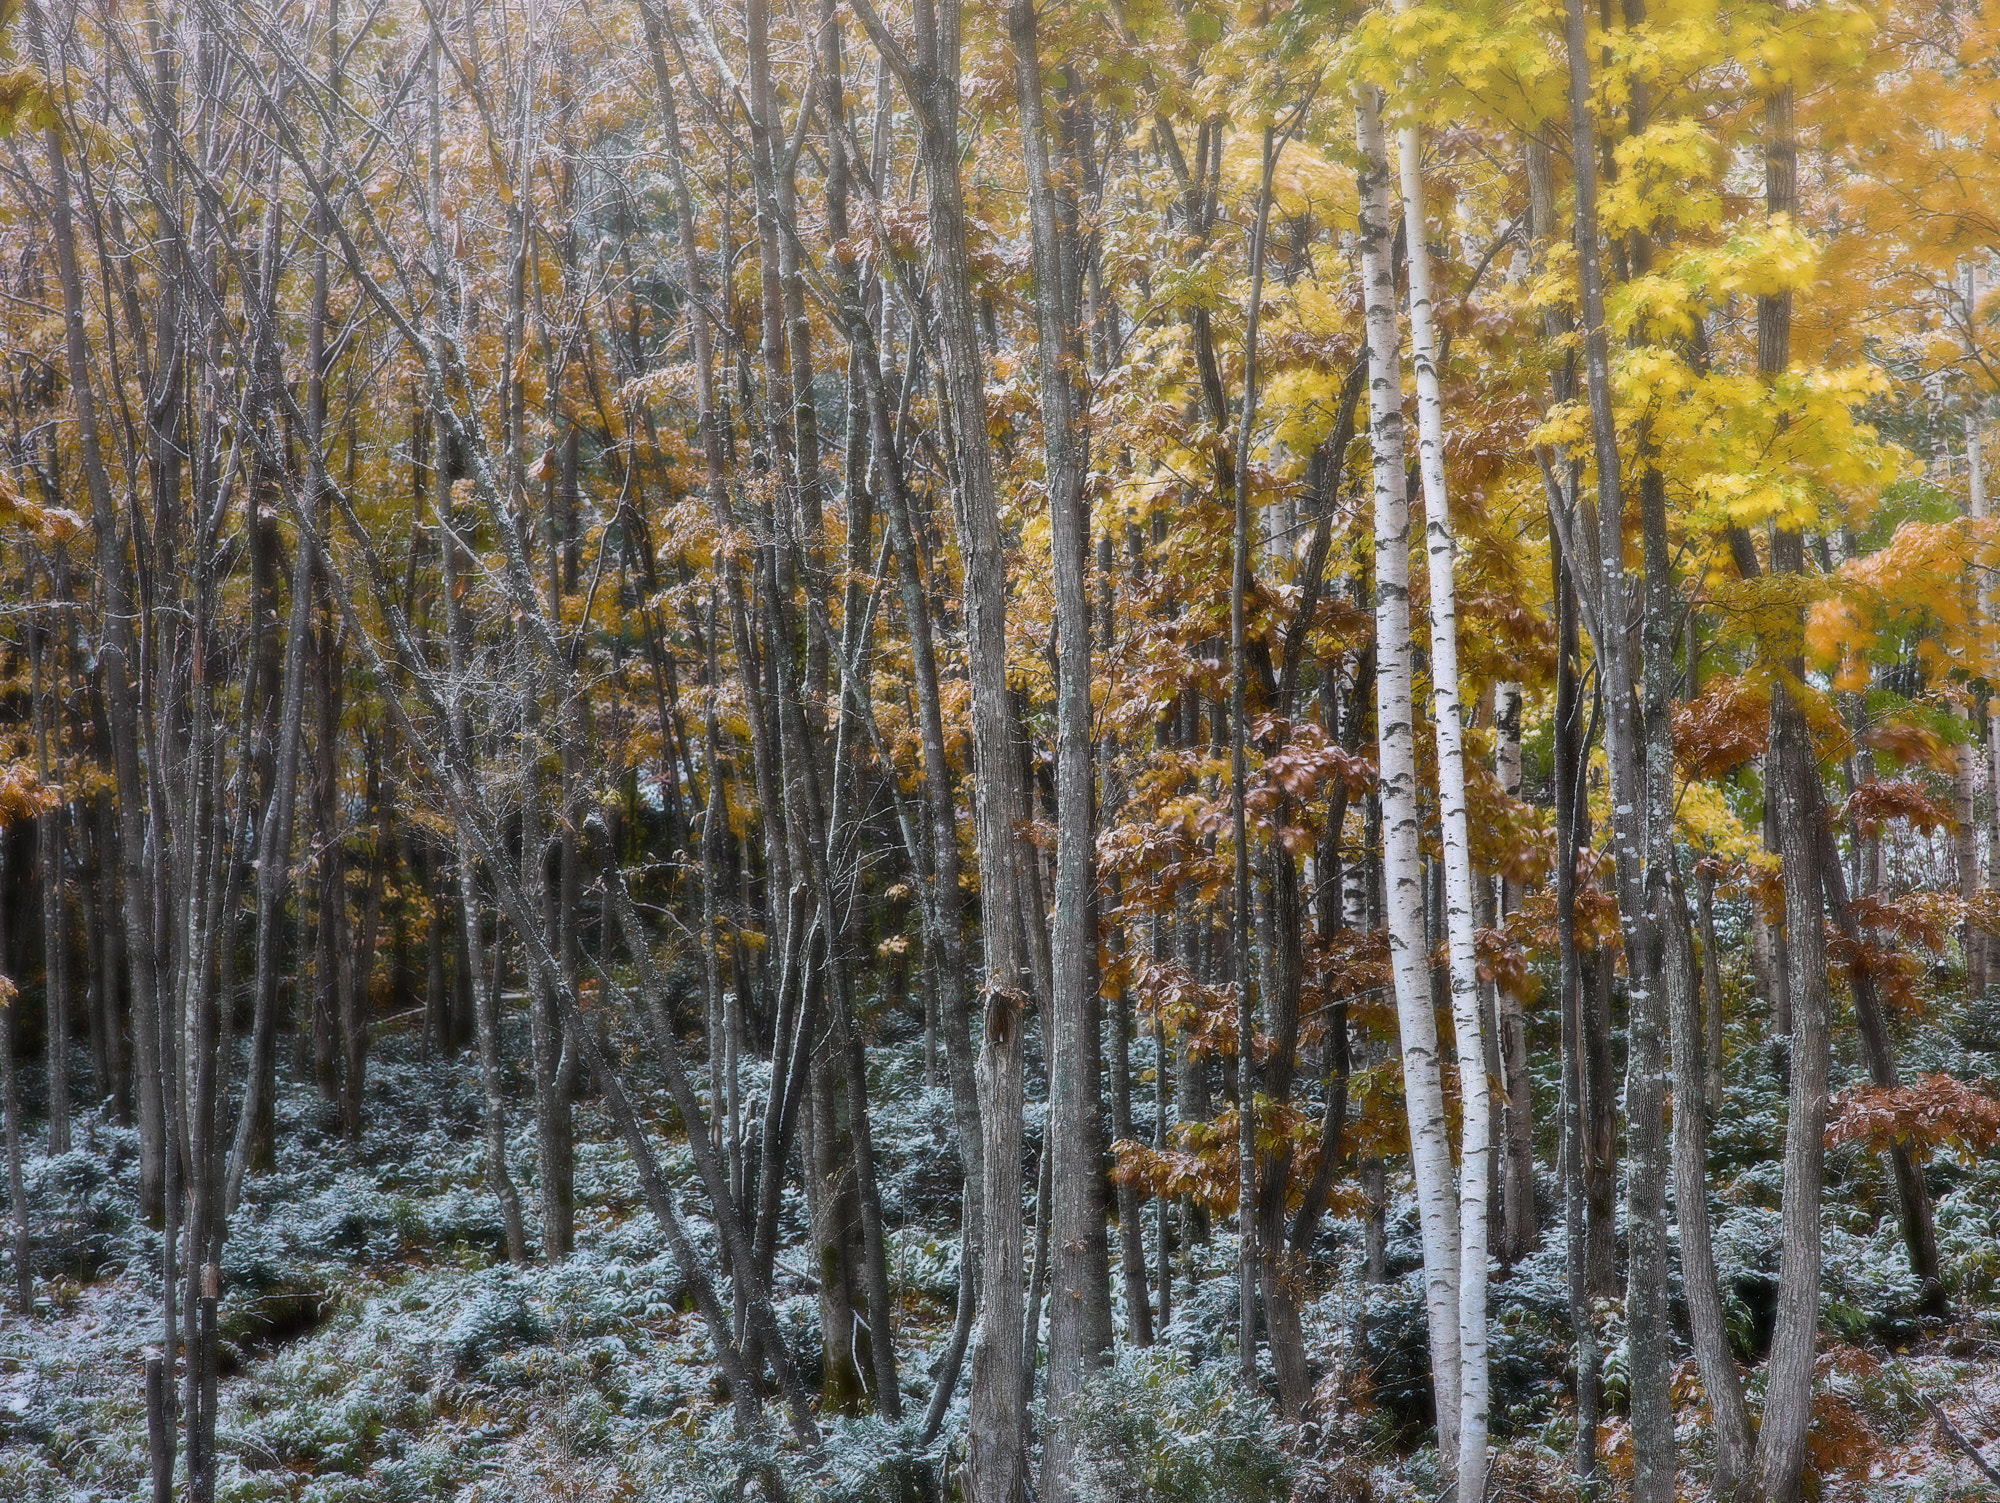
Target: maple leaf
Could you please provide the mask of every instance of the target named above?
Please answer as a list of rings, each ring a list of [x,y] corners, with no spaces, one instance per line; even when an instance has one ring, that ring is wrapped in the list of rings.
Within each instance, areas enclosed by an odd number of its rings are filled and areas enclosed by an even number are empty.
[[[1879,1154],[1899,1145],[1925,1156],[1943,1146],[1973,1155],[1984,1154],[2000,1143],[2000,1101],[1985,1083],[1973,1084],[1944,1073],[1936,1073],[1894,1088],[1860,1085],[1847,1088],[1832,1098],[1825,1137],[1828,1147],[1861,1146]]]
[[[1672,712],[1675,761],[1686,776],[1705,779],[1724,777],[1766,750],[1769,738],[1770,698],[1768,687],[1736,675],[1718,675],[1707,682],[1694,700],[1675,703]]]
[[[1836,818],[1848,824],[1854,832],[1866,838],[1875,836],[1891,820],[1906,820],[1913,831],[1925,834],[1956,829],[1957,823],[1954,811],[1912,779],[1871,779],[1861,782],[1835,811]]]

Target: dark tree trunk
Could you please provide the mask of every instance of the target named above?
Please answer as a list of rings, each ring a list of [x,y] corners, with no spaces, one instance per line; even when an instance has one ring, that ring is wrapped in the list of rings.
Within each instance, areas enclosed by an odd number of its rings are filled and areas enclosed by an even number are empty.
[[[22,1166],[22,1106],[17,1076],[18,992],[6,950],[6,910],[4,901],[8,877],[5,842],[0,839],[0,1004],[0,1071],[0,1112],[4,1112],[4,1130],[9,1201],[12,1212],[12,1257],[17,1305],[24,1319],[34,1314],[30,1219]]]
[[[1103,1201],[1102,1101],[1095,908],[1095,799],[1090,691],[1092,640],[1088,597],[1089,509],[1083,490],[1089,440],[1073,379],[1085,360],[1079,323],[1081,269],[1076,258],[1075,201],[1052,180],[1050,133],[1044,119],[1043,78],[1034,8],[1023,0],[1009,12],[1027,176],[1057,646],[1057,712],[1055,758],[1056,865],[1052,950],[1053,1002],[1045,1020],[1050,1100],[1044,1151],[1048,1189],[1037,1222],[1038,1249],[1046,1232],[1051,1242],[1048,1395],[1051,1423],[1045,1436],[1041,1494],[1055,1503],[1074,1497],[1075,1401],[1089,1375],[1102,1362],[1109,1339],[1098,1318],[1107,1292],[1108,1262]],[[1073,131],[1058,128],[1055,133],[1068,183],[1077,168]]]
[[[1714,915],[1714,893],[1717,875],[1705,861],[1697,867],[1697,915],[1701,948],[1702,995],[1704,1008],[1702,1045],[1703,1087],[1704,1102],[1710,1114],[1721,1110],[1725,1091],[1724,1058],[1724,1010]]]
[[[138,749],[137,658],[131,624],[135,616],[123,536],[100,445],[83,280],[76,253],[67,162],[60,134],[52,127],[43,136],[51,177],[49,212],[63,297],[67,367],[78,426],[78,445],[88,493],[105,636],[100,658],[117,806],[123,817],[106,823],[115,830],[127,954],[130,959],[131,1019],[138,1077],[138,1111],[141,1141],[140,1204],[142,1214],[156,1221],[164,1211],[167,1147],[165,1101],[160,1090],[158,981],[145,842],[147,798]],[[30,41],[45,74],[53,75],[40,5],[31,5],[26,12]]]
[[[1777,1307],[1763,1414],[1744,1495],[1768,1503],[1792,1503],[1799,1495],[1810,1425],[1820,1291],[1821,1230],[1830,1038],[1819,810],[1822,796],[1810,728],[1792,688],[1804,671],[1795,650],[1773,690],[1771,739],[1772,789],[1786,902],[1786,969],[1791,1015],[1788,1095],[1782,1202],[1783,1241]],[[1788,85],[1767,96],[1765,149],[1768,211],[1773,216],[1792,212],[1796,168],[1792,92]],[[1758,299],[1758,364],[1760,375],[1772,381],[1788,368],[1792,295],[1788,292]],[[1798,531],[1774,526],[1771,541],[1771,571],[1777,575],[1804,573],[1804,538]],[[1788,641],[1797,641],[1803,620],[1788,621]]]

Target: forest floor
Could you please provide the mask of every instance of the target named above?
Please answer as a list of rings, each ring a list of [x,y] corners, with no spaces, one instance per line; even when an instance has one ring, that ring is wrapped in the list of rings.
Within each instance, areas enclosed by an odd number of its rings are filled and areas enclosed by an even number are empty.
[[[485,1177],[478,1103],[462,1061],[421,1060],[409,1038],[378,1040],[363,1136],[350,1142],[310,1085],[289,1084],[279,1104],[279,1162],[250,1184],[225,1251],[219,1498],[319,1503],[737,1498],[762,1463],[775,1459],[794,1496],[832,1501],[894,1498],[896,1462],[914,1455],[919,1422],[833,1421],[820,1456],[771,1455],[732,1436],[707,1341],[608,1123],[589,1099],[578,1104],[576,1253],[554,1265],[509,1266]],[[1123,1350],[1089,1401],[1093,1488],[1108,1500],[1428,1500],[1439,1490],[1435,1449],[1425,1447],[1423,1349],[1412,1218],[1400,1195],[1389,1209],[1390,1284],[1359,1286],[1358,1223],[1329,1227],[1308,1327],[1321,1380],[1315,1424],[1289,1429],[1233,1381],[1233,1243],[1218,1230],[1177,1269],[1174,1319],[1152,1352]],[[1941,1244],[1957,1288],[1957,1319],[1928,1329],[1906,1319],[1910,1285],[1870,1160],[1836,1156],[1826,1223],[1828,1269],[1813,1466],[1822,1503],[2000,1499],[1959,1441],[2000,1465],[2000,1164],[1934,1162]],[[161,1346],[160,1235],[135,1217],[136,1139],[129,1131],[96,1119],[79,1124],[76,1152],[27,1160],[39,1275],[36,1319],[0,1316],[0,1497],[25,1503],[101,1503],[147,1497],[143,1359]],[[920,1050],[892,1045],[877,1052],[885,1105],[878,1124],[908,1405],[920,1416],[957,1296],[957,1192],[945,1092],[922,1084]],[[1573,1413],[1559,1228],[1544,1249],[1495,1282],[1495,1499],[1562,1499]],[[1775,1268],[1776,1181],[1761,1144],[1781,1128],[1769,1087],[1751,1080],[1718,1137],[1718,1249],[1745,1351],[1755,1352],[1759,1291]],[[779,1316],[806,1371],[819,1370],[818,1314],[796,1251],[780,1256]],[[1618,1312],[1601,1306],[1611,1413],[1601,1446],[1614,1479],[1625,1469]],[[1679,1378],[1687,1497],[1699,1496],[1707,1443],[1698,1383],[1686,1362]],[[669,1173],[694,1207],[693,1172],[663,1097],[648,1103]],[[512,1156],[531,1213],[535,1181],[532,1129],[517,1109]],[[786,1226],[803,1241],[803,1207],[793,1192]],[[691,1228],[713,1254],[712,1230],[691,1214]]]

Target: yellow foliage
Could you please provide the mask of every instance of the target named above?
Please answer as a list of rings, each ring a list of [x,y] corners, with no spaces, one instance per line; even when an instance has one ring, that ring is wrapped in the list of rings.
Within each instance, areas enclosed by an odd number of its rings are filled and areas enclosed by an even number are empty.
[[[0,524],[17,526],[40,540],[55,543],[65,542],[84,528],[84,519],[68,508],[42,506],[19,494],[5,470],[0,470]]]
[[[1745,860],[1761,848],[1761,832],[1750,831],[1736,815],[1720,789],[1714,783],[1697,779],[1687,782],[1681,791],[1675,812],[1676,829],[1680,839],[1694,850],[1733,862]]]
[[[1696,279],[1711,300],[1720,303],[1733,296],[1768,297],[1808,287],[1818,270],[1821,250],[1790,215],[1781,215],[1743,228],[1713,251],[1688,257],[1688,277]]]
[[[0,828],[49,812],[57,806],[60,798],[55,790],[42,783],[33,768],[23,762],[0,763]]]
[[[1343,377],[1322,368],[1295,366],[1273,374],[1262,398],[1268,412],[1276,421],[1272,439],[1295,455],[1306,456],[1332,433],[1338,414]]]
[[[1272,169],[1272,203],[1275,216],[1289,220],[1309,216],[1331,231],[1351,230],[1355,216],[1356,186],[1352,164],[1333,161],[1319,148],[1304,140],[1295,138],[1285,143]],[[1262,145],[1260,132],[1236,131],[1225,142],[1222,170],[1224,190],[1230,199],[1252,214],[1261,182]]]
[[[1955,669],[1968,674],[1983,673],[1992,656],[1991,629],[1974,610],[1974,594],[1966,579],[1967,566],[1976,562],[1990,567],[2000,551],[2000,521],[1962,519],[1941,523],[1905,522],[1882,549],[1842,563],[1836,594],[1814,605],[1808,619],[1807,646],[1819,664],[1836,672],[1836,687],[1859,690],[1869,683],[1868,656],[1885,634],[1916,631],[1916,654],[1932,678],[1942,678]]]
[[[1655,120],[1643,133],[1618,140],[1612,152],[1619,171],[1606,183],[1600,208],[1606,233],[1649,231],[1664,225],[1679,228],[1711,227],[1719,222],[1723,208],[1716,181],[1727,157],[1722,144],[1703,124],[1693,120],[1671,117]]]

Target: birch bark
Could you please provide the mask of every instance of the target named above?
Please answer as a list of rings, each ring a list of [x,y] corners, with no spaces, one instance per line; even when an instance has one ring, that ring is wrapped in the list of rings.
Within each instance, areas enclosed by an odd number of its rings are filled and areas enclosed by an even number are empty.
[[[1452,1012],[1462,1098],[1462,1138],[1458,1195],[1459,1497],[1475,1501],[1483,1496],[1487,1439],[1488,1373],[1486,1324],[1492,1115],[1487,1073],[1483,1013],[1477,971],[1463,735],[1457,656],[1454,551],[1444,469],[1444,444],[1418,130],[1407,123],[1398,130],[1399,164],[1407,244],[1412,361],[1417,397],[1419,474],[1424,499],[1430,611],[1432,696],[1444,878],[1445,922]]]
[[[1377,671],[1376,681],[1383,834],[1384,889],[1413,1166],[1417,1191],[1441,1456],[1455,1473],[1459,1451],[1460,1380],[1459,1277],[1460,1235],[1424,934],[1424,902],[1416,773],[1409,584],[1409,519],[1405,482],[1401,363],[1392,254],[1394,226],[1378,91],[1366,87],[1357,96],[1357,139],[1362,159],[1359,241],[1370,372],[1369,401],[1375,529]]]

